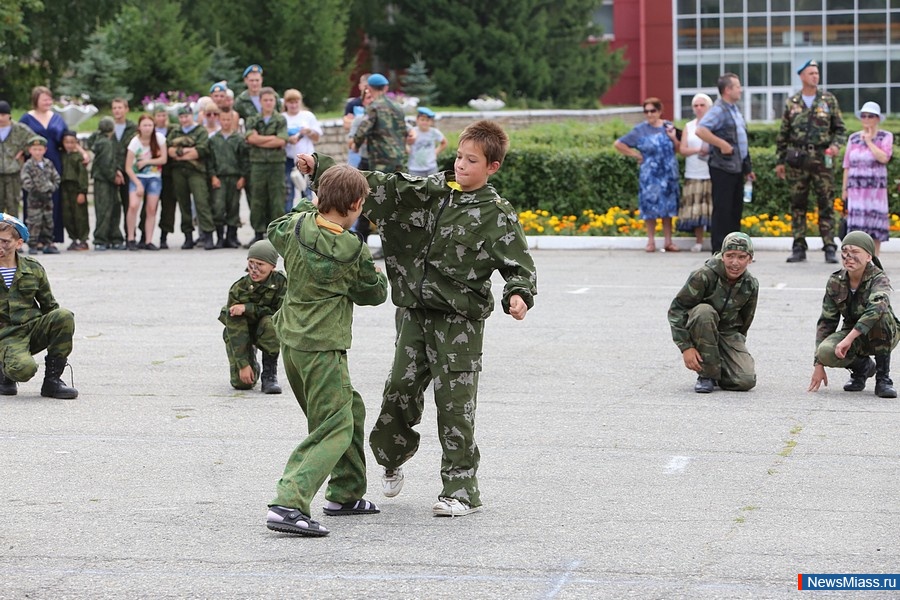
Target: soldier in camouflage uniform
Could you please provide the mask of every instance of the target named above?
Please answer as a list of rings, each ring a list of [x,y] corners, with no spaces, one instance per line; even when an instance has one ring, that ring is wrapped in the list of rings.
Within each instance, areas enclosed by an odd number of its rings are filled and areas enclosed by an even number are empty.
[[[286,118],[276,111],[277,96],[272,88],[266,87],[260,91],[261,113],[250,117],[246,123],[246,140],[249,146],[250,176],[250,222],[256,234],[255,241],[263,238],[269,224],[284,213],[285,184],[284,177],[284,148],[288,139]]]
[[[35,134],[26,124],[11,121],[11,107],[6,101],[0,101],[0,212],[16,216],[20,215],[22,199],[20,172],[24,160],[27,143]],[[8,127],[8,132],[4,135],[3,130]]]
[[[212,205],[213,215],[219,240],[216,247],[239,248],[240,244],[237,238],[237,230],[240,224],[240,193],[244,188],[249,167],[247,145],[243,137],[236,132],[238,115],[233,110],[220,113],[221,129],[209,138],[210,157],[208,168],[212,189]],[[227,232],[223,240],[222,233],[223,226],[227,226]]]
[[[797,72],[803,84],[802,90],[786,101],[781,127],[776,141],[777,153],[776,175],[782,179],[786,177],[791,189],[793,244],[792,253],[786,262],[801,262],[806,260],[806,240],[808,197],[811,188],[817,200],[819,219],[819,229],[823,240],[826,263],[837,263],[834,235],[833,200],[833,162],[841,147],[846,141],[846,131],[837,99],[831,93],[818,90],[819,73],[818,64],[811,60],[805,62]]]
[[[891,283],[875,253],[874,241],[867,233],[854,231],[844,237],[841,249],[843,268],[830,276],[826,286],[821,315],[817,324],[814,369],[809,391],[817,391],[822,383],[828,384],[824,367],[849,368],[852,377],[844,386],[845,391],[863,391],[868,378],[876,376],[875,395],[890,399],[898,396],[890,377],[890,354],[900,341],[900,324],[891,307]]]
[[[285,275],[276,270],[278,254],[268,241],[262,240],[252,245],[248,253],[247,274],[232,285],[229,292],[227,305],[221,309],[219,319],[225,326],[223,333],[230,368],[232,388],[243,390],[252,389],[260,377],[262,392],[268,394],[281,394],[277,379],[277,364],[279,352],[279,343],[271,318],[282,305],[287,283]],[[256,358],[256,346],[262,351],[263,362],[262,375]]]
[[[29,232],[26,226],[14,216],[0,213],[0,395],[17,395],[17,382],[27,382],[36,374],[38,366],[32,356],[46,349],[45,374],[41,390],[42,396],[60,399],[75,399],[78,394],[77,390],[64,384],[60,378],[71,354],[75,325],[73,312],[59,307],[53,295],[45,270],[35,259],[18,254],[24,243],[29,241]]]
[[[349,374],[347,352],[351,344],[351,327],[354,305],[379,305],[387,300],[387,278],[375,265],[368,249],[349,229],[361,212],[369,187],[362,174],[348,165],[339,165],[325,173],[320,180],[317,209],[305,198],[289,213],[275,220],[268,228],[269,239],[284,258],[289,287],[283,306],[274,316],[275,327],[282,344],[285,368],[293,392],[307,419],[309,433],[291,454],[277,487],[277,497],[270,503],[266,527],[277,531],[314,536],[328,535],[328,530],[310,518],[310,502],[327,479],[325,514],[335,516],[379,513],[378,506],[363,498],[367,488],[365,460],[365,407],[361,396],[353,389]]]
[[[698,393],[711,393],[716,383],[722,390],[747,391],[756,385],[754,361],[746,347],[746,336],[755,315],[759,286],[758,281],[746,269],[752,260],[753,248],[751,239],[744,233],[734,232],[727,235],[723,241],[721,252],[708,259],[704,265],[693,272],[671,303],[668,314],[673,340],[682,353],[685,366],[699,375],[694,389]]]
[[[113,118],[105,117],[100,120],[97,132],[90,137],[89,146],[94,155],[92,162],[91,172],[93,180],[94,208],[95,212],[94,251],[104,251],[111,248],[124,248],[124,238],[120,225],[121,205],[117,194],[116,179],[117,171],[115,149],[111,139],[114,131]]]
[[[403,478],[400,467],[416,453],[420,436],[414,429],[423,416],[423,392],[433,380],[439,436],[442,448],[441,478],[444,486],[432,511],[437,516],[462,516],[480,509],[482,504],[476,475],[480,454],[474,437],[477,388],[481,368],[484,321],[495,307],[490,283],[493,271],[499,271],[506,281],[502,295],[502,309],[519,321],[525,317],[536,293],[536,272],[516,210],[486,182],[499,168],[508,148],[508,138],[501,128],[492,122],[478,121],[461,132],[454,172],[441,172],[424,178],[395,173],[366,172],[370,191],[363,214],[376,223],[382,238],[393,303],[402,310],[392,369],[385,386],[381,411],[369,440],[377,462],[385,467],[384,492],[389,498],[399,493]],[[329,157],[301,155],[297,168],[318,177],[334,163]]]
[[[237,96],[234,100],[231,109],[237,112],[246,124],[249,118],[261,112],[261,92],[263,85],[263,68],[257,64],[252,64],[245,69],[243,73],[243,79],[246,89]],[[280,103],[280,99],[276,92],[276,108]],[[224,104],[220,106],[221,111],[225,109],[225,99],[222,98]],[[225,91],[227,94],[227,87]]]
[[[34,239],[29,245],[29,254],[35,254],[39,251],[49,254],[59,253],[53,242],[53,194],[59,187],[61,178],[53,163],[44,157],[48,141],[43,136],[33,136],[28,143],[28,149],[31,156],[23,165],[21,173],[22,189],[28,193],[28,225]]]
[[[88,172],[79,148],[75,132],[67,131],[62,137],[63,151],[62,155],[61,196],[63,225],[72,241],[69,250],[88,250],[87,240],[89,236],[89,221],[87,201],[88,187]]]
[[[192,110],[187,105],[178,109],[179,126],[172,129],[167,136],[166,143],[169,160],[172,170],[172,180],[181,215],[181,229],[186,237],[181,249],[190,249],[194,247],[193,232],[193,221],[191,207],[191,197],[193,199],[201,232],[197,243],[203,243],[205,249],[212,249],[216,246],[212,236],[215,226],[210,201],[209,187],[207,179],[208,133],[205,128],[194,123]]]

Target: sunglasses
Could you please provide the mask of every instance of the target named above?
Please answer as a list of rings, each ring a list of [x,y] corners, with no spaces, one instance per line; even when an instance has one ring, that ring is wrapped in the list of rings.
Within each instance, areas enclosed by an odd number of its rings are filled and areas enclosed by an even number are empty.
[[[866,119],[871,119],[880,118],[879,115],[872,114],[866,113],[862,113],[859,118]]]
[[[655,108],[651,109],[644,109],[643,112],[645,114],[651,114],[659,112],[659,110]]]
[[[209,112],[205,114],[208,116],[216,116],[216,117],[220,115],[220,113],[216,112]]]

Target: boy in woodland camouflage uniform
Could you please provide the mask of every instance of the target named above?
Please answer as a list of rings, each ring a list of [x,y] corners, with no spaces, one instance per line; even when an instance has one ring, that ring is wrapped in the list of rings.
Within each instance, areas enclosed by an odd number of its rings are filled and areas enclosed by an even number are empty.
[[[481,369],[484,321],[494,308],[490,277],[496,269],[506,280],[502,296],[502,310],[518,320],[524,319],[536,293],[536,272],[516,210],[486,182],[500,167],[510,144],[504,131],[493,122],[479,121],[466,128],[460,135],[454,171],[438,173],[425,178],[396,173],[365,172],[371,190],[362,213],[377,223],[382,238],[393,303],[401,309],[393,366],[385,387],[381,411],[369,440],[377,462],[385,467],[384,492],[389,498],[398,494],[403,482],[401,466],[416,453],[420,435],[413,429],[422,419],[424,390],[433,379],[439,434],[443,452],[441,471],[443,488],[433,509],[434,516],[463,516],[482,508],[477,476],[480,454],[474,438],[477,385]],[[334,163],[330,157],[300,155],[298,168],[317,177]]]
[[[121,206],[118,196],[116,181],[117,170],[116,151],[111,139],[114,131],[114,120],[109,117],[103,117],[99,122],[97,132],[90,137],[90,149],[94,155],[92,162],[91,173],[93,180],[93,187],[95,218],[94,239],[94,251],[101,251],[124,248],[124,238],[120,225]]]
[[[87,240],[89,236],[89,220],[87,203],[88,183],[88,171],[78,147],[77,136],[73,131],[68,131],[63,135],[62,142],[64,151],[62,155],[61,196],[63,224],[72,242],[67,250],[88,250]]]
[[[776,140],[777,157],[776,174],[780,179],[787,179],[791,192],[793,242],[792,253],[787,262],[801,262],[806,260],[806,241],[808,198],[811,187],[817,201],[819,220],[818,224],[827,263],[838,263],[834,241],[833,176],[833,163],[839,155],[839,149],[846,143],[846,131],[837,99],[831,93],[818,90],[819,72],[817,61],[808,60],[797,71],[803,85],[801,91],[788,98],[783,113],[781,127]]]
[[[249,169],[247,145],[243,137],[237,131],[238,114],[233,111],[225,111],[220,114],[221,129],[209,138],[210,158],[208,166],[212,190],[212,209],[218,237],[217,248],[240,248],[240,243],[237,238],[237,230],[240,224],[239,212],[241,191],[244,187]],[[223,225],[228,228],[223,240],[222,229]]]
[[[20,171],[25,158],[25,152],[28,141],[36,134],[26,125],[11,120],[11,108],[8,102],[0,99],[0,212],[15,216],[20,215],[22,200]]]
[[[36,254],[41,251],[46,254],[56,254],[60,253],[53,243],[53,206],[52,195],[59,187],[61,178],[52,162],[44,157],[48,142],[43,136],[33,136],[28,143],[28,150],[31,156],[23,165],[21,173],[22,189],[28,193],[28,225],[34,240],[29,245],[29,254]]]
[[[668,314],[673,340],[682,353],[685,367],[699,374],[694,388],[696,393],[711,393],[716,383],[722,390],[745,391],[754,387],[756,383],[754,362],[746,347],[746,336],[755,315],[759,286],[758,281],[746,270],[753,257],[752,240],[744,233],[734,232],[727,235],[723,241],[721,251],[707,260],[703,266],[693,272],[671,303]]]
[[[41,389],[41,396],[62,399],[75,399],[78,394],[77,390],[64,384],[60,378],[71,354],[75,325],[73,312],[59,307],[53,295],[45,270],[35,259],[18,254],[23,244],[29,241],[29,229],[16,217],[0,212],[0,395],[17,395],[17,382],[27,382],[36,374],[38,367],[33,355],[46,349],[44,380]]]
[[[286,289],[287,281],[283,273],[276,271],[278,254],[269,241],[261,240],[252,245],[248,253],[247,274],[232,285],[229,292],[227,305],[221,309],[219,319],[225,326],[223,336],[230,367],[232,388],[243,390],[252,389],[260,378],[262,392],[266,394],[281,394],[277,379],[277,364],[279,353],[279,343],[271,318],[281,306]],[[255,346],[262,350],[263,366],[261,376]]]
[[[320,487],[328,480],[323,511],[328,516],[366,515],[380,512],[375,504],[363,498],[367,488],[364,443],[365,406],[358,392],[353,389],[349,374],[347,352],[351,344],[351,327],[354,305],[379,305],[387,300],[387,279],[375,265],[368,248],[349,229],[361,212],[369,187],[362,174],[348,165],[337,165],[321,175],[317,207],[304,199],[289,213],[275,220],[266,231],[270,240],[284,258],[289,287],[283,306],[274,316],[275,327],[282,344],[285,369],[293,392],[307,419],[308,434],[290,456],[277,486],[277,497],[268,505],[267,528],[277,531],[310,536],[326,536],[330,531],[311,518],[310,503]]]

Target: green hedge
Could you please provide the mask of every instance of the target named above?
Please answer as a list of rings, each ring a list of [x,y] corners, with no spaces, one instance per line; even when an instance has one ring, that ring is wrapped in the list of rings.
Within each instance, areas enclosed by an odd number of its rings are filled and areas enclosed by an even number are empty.
[[[543,209],[557,215],[579,214],[587,208],[602,213],[614,206],[637,209],[638,183],[638,165],[634,160],[623,156],[612,148],[613,141],[630,130],[630,126],[620,121],[596,125],[575,123],[538,126],[510,133],[511,147],[503,166],[490,180],[504,197],[520,210]],[[790,212],[788,184],[774,175],[775,159],[774,141],[778,125],[751,125],[751,145],[764,141],[772,141],[768,147],[751,147],[751,155],[757,180],[754,185],[754,201],[745,208],[745,214],[782,214]],[[893,182],[900,181],[900,160],[892,160],[888,166],[891,185],[890,212],[900,213],[900,197]],[[451,139],[447,150],[440,156],[442,168],[452,169],[456,140]],[[835,169],[835,197],[839,196],[842,178],[841,164],[838,159]],[[859,131],[858,121],[848,122],[848,131]],[[889,120],[885,128],[890,131],[900,128],[900,122],[894,128]],[[895,142],[900,144],[900,134],[894,133]],[[678,158],[683,174],[683,158]]]

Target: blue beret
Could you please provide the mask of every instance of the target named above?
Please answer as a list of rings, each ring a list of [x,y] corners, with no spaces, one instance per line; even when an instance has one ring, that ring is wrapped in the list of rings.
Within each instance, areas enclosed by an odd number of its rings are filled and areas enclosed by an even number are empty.
[[[243,77],[245,77],[251,73],[259,73],[261,76],[263,73],[263,69],[260,65],[256,64],[252,64],[245,69],[243,73]]]
[[[210,87],[209,92],[211,94],[215,92],[224,92],[228,90],[227,84],[224,81],[215,83]]]
[[[436,116],[435,115],[434,111],[429,108],[425,107],[419,107],[417,110],[418,113],[426,116],[430,118],[434,118]]]
[[[383,75],[379,73],[376,73],[369,76],[367,80],[367,84],[374,87],[380,87],[385,86],[389,84],[389,80]]]
[[[818,68],[818,63],[814,59],[810,59],[806,61],[798,68],[797,73],[798,75],[802,73],[805,69],[809,67],[814,66]]]
[[[23,241],[27,243],[30,237],[28,229],[24,223],[16,217],[6,213],[0,212],[0,221],[8,223],[14,226],[14,227]]]

